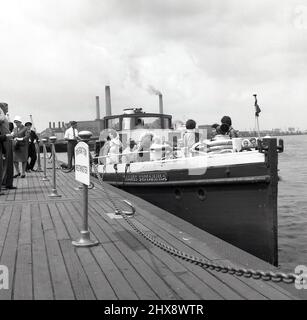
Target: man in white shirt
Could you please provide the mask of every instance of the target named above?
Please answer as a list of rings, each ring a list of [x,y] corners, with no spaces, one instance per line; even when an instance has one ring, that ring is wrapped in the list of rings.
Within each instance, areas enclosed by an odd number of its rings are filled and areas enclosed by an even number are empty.
[[[77,122],[75,121],[71,121],[70,124],[70,126],[65,132],[64,138],[67,142],[67,147],[68,165],[68,169],[72,169],[73,167],[72,163],[75,156],[74,153],[74,149],[79,139],[77,127]]]

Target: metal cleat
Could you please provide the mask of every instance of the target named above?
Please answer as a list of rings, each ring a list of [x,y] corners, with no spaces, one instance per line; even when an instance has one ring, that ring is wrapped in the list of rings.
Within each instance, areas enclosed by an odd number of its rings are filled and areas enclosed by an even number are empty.
[[[125,211],[116,209],[115,211],[115,215],[124,215],[122,214],[129,216],[131,216],[135,214],[136,213],[136,209],[135,208],[129,201],[125,200],[122,201],[127,204],[131,209],[131,211]]]

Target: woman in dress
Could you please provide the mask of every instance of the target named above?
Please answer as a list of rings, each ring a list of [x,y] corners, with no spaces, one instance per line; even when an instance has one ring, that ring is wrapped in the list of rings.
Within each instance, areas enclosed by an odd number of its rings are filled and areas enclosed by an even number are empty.
[[[30,133],[27,127],[26,127],[22,124],[21,117],[19,116],[14,117],[14,122],[16,126],[13,131],[14,141],[14,146],[13,159],[16,172],[14,176],[14,178],[20,176],[21,178],[25,178],[25,174],[28,156],[28,144]],[[19,163],[20,161],[22,164],[22,171],[20,174]]]

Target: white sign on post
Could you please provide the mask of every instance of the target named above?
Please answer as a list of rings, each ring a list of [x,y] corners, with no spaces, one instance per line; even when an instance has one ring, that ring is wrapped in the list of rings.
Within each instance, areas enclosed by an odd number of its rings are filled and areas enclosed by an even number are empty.
[[[75,147],[75,179],[80,182],[89,186],[90,184],[90,163],[89,146],[84,142],[79,142]]]

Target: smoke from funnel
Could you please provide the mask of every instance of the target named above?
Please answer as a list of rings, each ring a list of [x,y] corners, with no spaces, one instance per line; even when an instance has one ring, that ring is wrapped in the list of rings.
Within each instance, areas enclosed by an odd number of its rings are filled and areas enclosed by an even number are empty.
[[[150,85],[149,84],[148,89],[149,93],[157,95],[161,95],[162,93],[157,89]]]

